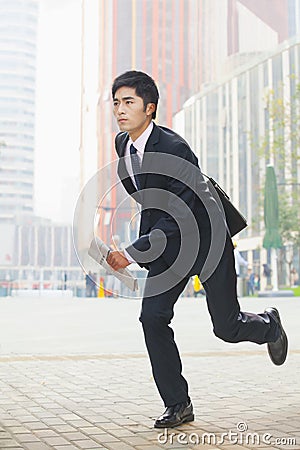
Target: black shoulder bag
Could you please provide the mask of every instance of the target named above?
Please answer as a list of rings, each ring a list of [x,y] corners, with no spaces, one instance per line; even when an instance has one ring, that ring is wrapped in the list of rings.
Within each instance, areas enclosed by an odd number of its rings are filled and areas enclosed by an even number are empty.
[[[232,237],[248,226],[247,222],[245,218],[235,207],[232,203],[229,197],[226,193],[213,178],[206,175],[202,173],[209,181],[207,183],[212,194],[217,193],[220,200],[222,204],[224,211],[229,232]]]

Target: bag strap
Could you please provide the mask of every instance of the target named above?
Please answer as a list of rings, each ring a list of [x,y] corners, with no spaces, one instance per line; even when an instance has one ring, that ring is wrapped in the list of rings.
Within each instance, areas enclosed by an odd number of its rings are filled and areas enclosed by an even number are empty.
[[[210,177],[204,173],[202,172],[201,172],[203,176],[207,178],[212,184],[215,189],[217,189],[222,192],[223,195],[229,200],[230,200],[230,197],[228,195],[220,186],[212,177]]]

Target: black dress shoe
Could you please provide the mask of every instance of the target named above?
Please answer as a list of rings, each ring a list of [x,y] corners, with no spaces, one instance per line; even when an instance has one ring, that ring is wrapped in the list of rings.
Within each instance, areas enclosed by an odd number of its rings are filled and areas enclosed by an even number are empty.
[[[272,361],[275,365],[282,365],[285,361],[287,356],[288,346],[288,340],[285,332],[281,323],[279,313],[277,309],[273,307],[269,307],[264,311],[274,320],[278,323],[280,333],[278,338],[275,342],[271,342],[267,344],[268,348],[268,352],[270,357]]]
[[[179,403],[173,406],[167,407],[164,413],[155,421],[154,426],[156,428],[168,428],[175,427],[186,422],[190,422],[194,420],[193,407],[191,402],[188,401],[183,403]]]

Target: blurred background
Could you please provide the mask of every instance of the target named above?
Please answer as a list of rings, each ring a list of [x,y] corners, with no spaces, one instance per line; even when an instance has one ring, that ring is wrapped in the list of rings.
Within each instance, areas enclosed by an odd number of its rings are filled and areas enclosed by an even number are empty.
[[[83,230],[91,227],[89,215],[84,214],[84,196],[80,196],[83,211],[80,221],[74,226],[75,251],[72,234],[73,215],[79,193],[99,169],[105,176],[98,177],[93,196],[95,212],[95,231],[107,243],[123,249],[137,234],[136,206],[125,199],[124,189],[118,185],[113,163],[115,159],[114,140],[117,129],[112,113],[111,84],[116,75],[131,69],[146,71],[156,80],[160,93],[157,123],[174,129],[187,140],[198,157],[202,170],[217,180],[248,220],[249,227],[237,236],[235,244],[239,260],[240,295],[257,295],[259,291],[288,289],[299,295],[300,226],[300,0],[0,0],[0,296],[18,295],[26,290],[32,293],[65,291],[67,295],[130,295],[120,286],[111,286],[112,280],[85,257],[88,244]],[[266,172],[269,167],[275,172],[276,197],[273,204],[279,215],[270,224],[276,226],[277,239],[265,239],[268,225],[266,200]],[[85,273],[91,270],[98,289],[93,290]],[[133,269],[141,277],[138,266]]]

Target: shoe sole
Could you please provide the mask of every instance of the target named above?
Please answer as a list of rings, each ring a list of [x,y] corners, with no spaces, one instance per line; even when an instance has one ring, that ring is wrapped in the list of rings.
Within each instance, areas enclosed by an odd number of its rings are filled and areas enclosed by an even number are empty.
[[[269,347],[269,342],[267,346],[269,356],[274,365],[280,366],[281,365],[284,363],[287,357],[288,349],[288,341],[287,336],[281,322],[279,311],[278,312],[277,308],[269,308],[273,310],[274,311],[268,311],[268,309],[266,309],[266,312],[276,319],[280,325],[282,331],[282,335],[286,343],[286,351],[285,355],[283,359],[279,361],[274,360],[273,357],[273,356]]]
[[[194,421],[194,414],[190,414],[182,419],[181,421],[176,423],[172,425],[167,426],[162,424],[163,425],[158,425],[154,424],[154,428],[161,428],[159,429],[166,428],[174,428],[185,423]]]

